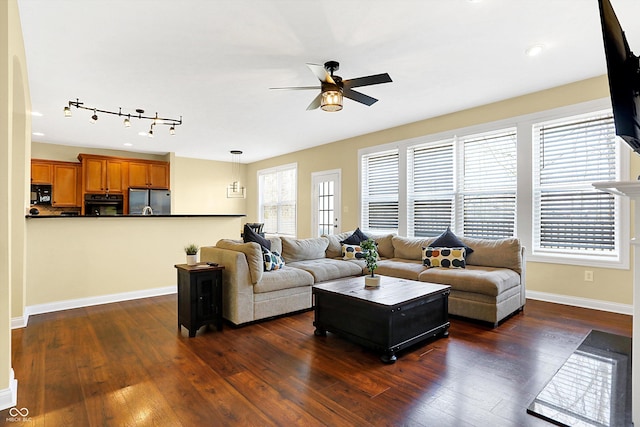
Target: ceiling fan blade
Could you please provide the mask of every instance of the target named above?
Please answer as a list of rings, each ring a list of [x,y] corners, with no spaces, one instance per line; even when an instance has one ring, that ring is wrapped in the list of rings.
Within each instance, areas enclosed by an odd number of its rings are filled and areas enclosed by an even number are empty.
[[[356,78],[343,81],[344,88],[351,88],[392,82],[392,80],[388,73],[383,73],[364,77]]]
[[[330,84],[335,84],[335,82],[331,76],[326,70],[323,65],[308,63],[306,64],[310,69],[318,78],[321,82],[332,83]]]
[[[373,104],[379,100],[346,87],[343,87],[343,96],[353,100],[369,106],[373,105]]]
[[[305,86],[303,87],[276,87],[268,88],[271,90],[318,90],[322,88],[319,86]]]
[[[308,110],[307,111],[316,109],[320,107],[321,103],[322,94],[321,93],[317,95],[317,96],[309,105],[306,110]]]

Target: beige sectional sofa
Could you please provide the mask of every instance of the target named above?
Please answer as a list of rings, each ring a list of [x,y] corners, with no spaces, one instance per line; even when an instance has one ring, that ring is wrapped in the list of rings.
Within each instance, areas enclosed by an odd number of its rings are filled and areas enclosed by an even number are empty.
[[[224,239],[217,242],[216,246],[201,247],[200,261],[214,262],[224,265],[223,280],[223,316],[236,325],[312,308],[312,286],[317,283],[367,273],[363,260],[343,260],[340,242],[350,236],[351,231],[342,234],[308,239],[298,239],[283,237],[270,237],[271,250],[280,253],[286,262],[284,268],[265,272],[262,248],[258,243]],[[375,274],[405,278],[413,280],[451,285],[448,309],[450,314],[491,323],[496,326],[500,321],[523,308],[525,303],[525,286],[524,251],[518,239],[486,240],[460,237],[464,244],[472,248],[474,252],[466,256],[466,268],[426,268],[422,262],[422,247],[427,247],[436,238],[406,238],[389,234],[381,236],[372,236],[377,241],[380,258]]]

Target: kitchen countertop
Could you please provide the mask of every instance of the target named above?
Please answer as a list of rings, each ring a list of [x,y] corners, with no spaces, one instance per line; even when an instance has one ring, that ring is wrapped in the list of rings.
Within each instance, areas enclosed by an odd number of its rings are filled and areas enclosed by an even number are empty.
[[[203,218],[210,217],[214,218],[219,217],[245,217],[247,214],[173,214],[169,215],[108,215],[96,216],[92,215],[86,216],[79,215],[77,216],[55,215],[26,215],[25,217],[30,219],[45,218],[116,218],[154,218],[152,217],[161,218],[187,218],[192,217]]]

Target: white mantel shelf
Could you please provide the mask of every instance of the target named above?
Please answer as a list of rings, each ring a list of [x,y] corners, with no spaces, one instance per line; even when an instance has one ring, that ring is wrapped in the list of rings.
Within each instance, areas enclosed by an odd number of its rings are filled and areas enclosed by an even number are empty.
[[[591,184],[597,189],[621,196],[627,196],[631,198],[640,198],[640,181],[612,181],[610,182],[599,182]]]
[[[595,188],[615,195],[628,197],[635,202],[636,211],[634,220],[636,237],[631,241],[634,247],[633,267],[634,269],[633,280],[633,309],[632,354],[632,416],[634,425],[640,426],[640,249],[639,245],[640,239],[640,181],[615,181],[611,182],[600,182],[592,184]]]

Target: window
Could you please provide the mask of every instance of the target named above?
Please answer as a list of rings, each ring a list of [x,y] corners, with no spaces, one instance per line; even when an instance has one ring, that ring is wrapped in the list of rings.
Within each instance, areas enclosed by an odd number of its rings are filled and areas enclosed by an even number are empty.
[[[529,261],[628,269],[629,253],[629,202],[624,198],[596,190],[593,182],[628,180],[628,148],[615,134],[609,100],[603,99],[420,137],[360,150],[360,170],[361,226],[365,232],[397,232],[400,236],[417,237],[437,236],[449,226],[458,235],[487,239],[517,237],[527,249]]]
[[[593,189],[592,182],[617,180],[617,165],[618,153],[612,114],[604,114],[576,117],[568,120],[542,123],[534,125],[534,234],[534,254],[556,254],[580,257],[593,257],[617,259],[619,255],[617,223],[619,210],[618,201],[613,195]]]
[[[426,145],[411,147],[407,150],[408,177],[408,235],[417,237],[436,236],[443,232],[452,222],[455,196],[454,191],[454,149],[453,140],[449,140]]]
[[[510,129],[496,133],[472,136],[462,139],[464,169],[461,174],[462,187],[461,192],[462,203],[460,207],[463,212],[459,215],[462,222],[463,235],[471,237],[493,239],[513,237],[516,231],[516,194],[517,182],[516,159],[516,129]]]
[[[497,133],[477,134],[409,147],[407,151],[408,235],[419,237],[437,236],[450,226],[458,233],[470,237],[494,239],[515,236],[515,212],[517,179],[516,166],[516,131],[514,127]]]
[[[297,164],[290,164],[266,170],[258,171],[259,191],[260,198],[259,207],[260,221],[264,223],[264,233],[292,236],[296,236],[296,230]]]
[[[362,156],[361,165],[362,188],[361,195],[362,228],[376,232],[398,232],[399,208],[399,151],[396,149]]]

